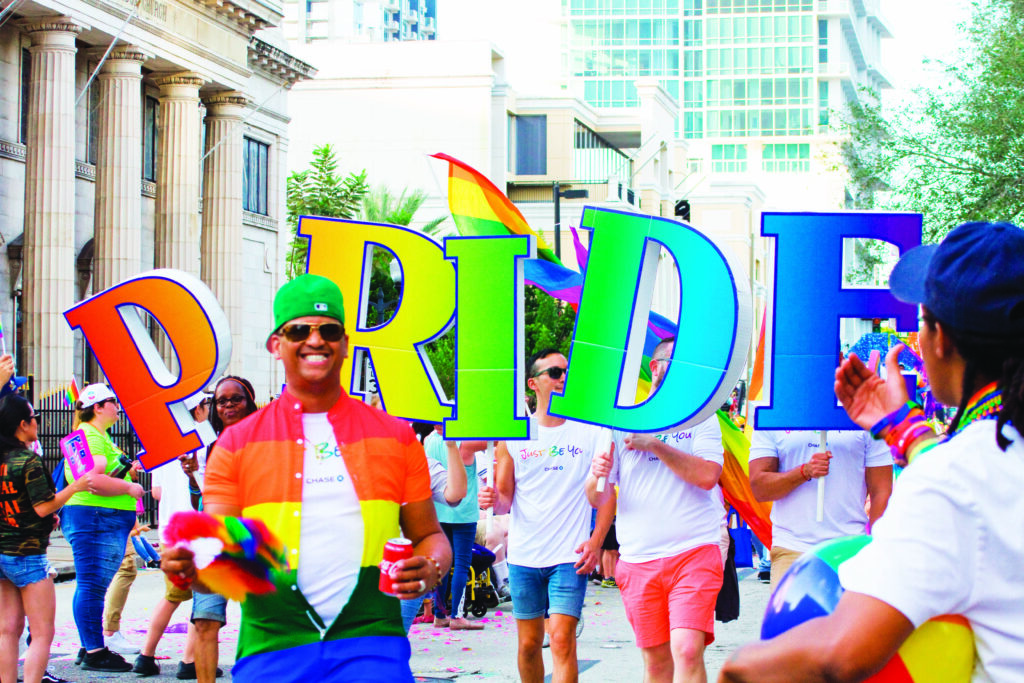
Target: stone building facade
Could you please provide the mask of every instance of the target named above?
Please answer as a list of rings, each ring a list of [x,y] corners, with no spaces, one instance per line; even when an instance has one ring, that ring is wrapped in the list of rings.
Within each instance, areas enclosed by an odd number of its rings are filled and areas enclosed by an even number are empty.
[[[293,83],[314,73],[313,67],[288,54],[280,37],[281,7],[273,0],[16,0],[0,13],[0,236],[0,272],[6,273],[7,290],[0,293],[0,317],[8,350],[16,353],[18,373],[32,376],[35,396],[47,393],[77,377],[80,384],[102,378],[81,336],[72,333],[61,315],[72,303],[151,268],[177,268],[201,277],[215,294],[230,319],[234,349],[229,371],[250,378],[264,399],[281,383],[263,343],[271,318],[271,299],[283,276],[286,157],[288,151],[286,98]],[[172,355],[154,323],[158,342]]]

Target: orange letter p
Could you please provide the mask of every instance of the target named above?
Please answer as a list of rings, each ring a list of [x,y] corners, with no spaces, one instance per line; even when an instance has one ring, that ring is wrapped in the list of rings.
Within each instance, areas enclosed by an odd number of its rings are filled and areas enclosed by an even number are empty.
[[[72,329],[80,329],[142,443],[144,452],[140,457],[145,469],[151,470],[179,456],[214,442],[215,434],[207,421],[196,425],[181,401],[198,392],[226,369],[231,352],[231,336],[226,316],[209,288],[197,278],[182,271],[159,268],[127,280],[75,305],[63,314]],[[176,355],[180,370],[177,377],[167,369],[139,313],[143,309],[161,325]]]

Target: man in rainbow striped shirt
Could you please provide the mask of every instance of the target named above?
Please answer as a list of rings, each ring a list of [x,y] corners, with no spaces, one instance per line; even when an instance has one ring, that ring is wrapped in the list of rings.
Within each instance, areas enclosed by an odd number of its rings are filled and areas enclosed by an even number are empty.
[[[283,285],[274,300],[275,327],[265,345],[285,365],[286,389],[277,400],[222,433],[211,454],[205,482],[205,508],[208,513],[262,519],[288,547],[290,571],[275,576],[277,592],[248,598],[244,604],[234,676],[235,681],[411,681],[409,644],[402,626],[398,601],[378,590],[383,545],[401,532],[413,543],[414,557],[402,561],[395,577],[399,599],[413,599],[431,590],[451,563],[450,547],[435,518],[425,454],[409,425],[344,394],[339,379],[348,348],[341,291],[330,279],[307,273]],[[175,548],[164,555],[163,570],[195,578],[190,552]]]

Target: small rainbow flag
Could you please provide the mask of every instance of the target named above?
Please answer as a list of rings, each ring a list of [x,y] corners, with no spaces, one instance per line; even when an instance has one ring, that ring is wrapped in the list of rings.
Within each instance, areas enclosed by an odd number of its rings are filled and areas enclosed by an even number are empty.
[[[72,375],[71,383],[67,388],[64,395],[64,401],[68,407],[74,407],[75,402],[79,399],[79,389],[75,377]]]
[[[438,153],[430,156],[449,162],[448,198],[450,211],[460,235],[468,236],[536,235],[537,239],[537,254],[539,258],[561,265],[560,261],[544,240],[530,227],[520,211],[489,179],[468,165],[444,153]]]

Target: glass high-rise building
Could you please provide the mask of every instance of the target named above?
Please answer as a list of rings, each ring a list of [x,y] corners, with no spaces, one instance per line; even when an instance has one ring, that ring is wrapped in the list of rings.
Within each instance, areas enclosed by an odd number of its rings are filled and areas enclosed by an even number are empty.
[[[705,160],[705,171],[716,173],[798,173],[810,170],[814,144],[829,133],[832,115],[860,96],[861,87],[877,91],[890,86],[879,66],[879,39],[891,36],[879,14],[877,0],[561,0],[565,26],[563,50],[566,82],[591,105],[599,109],[637,106],[636,78],[655,77],[680,105],[677,135],[694,141],[694,152]]]

